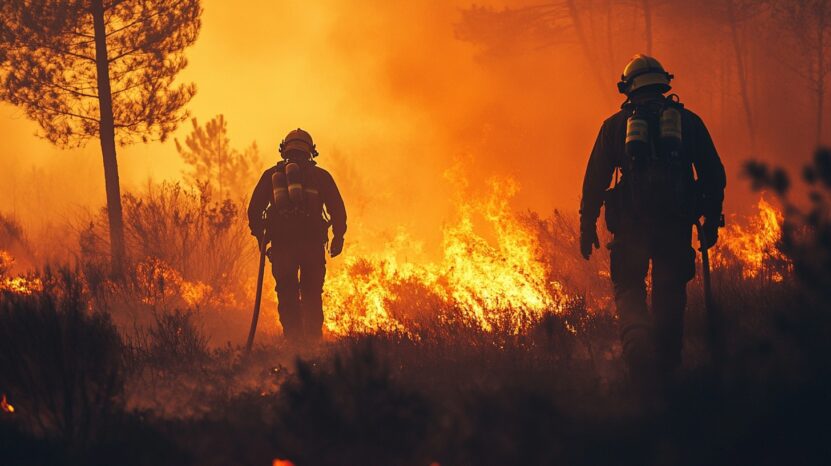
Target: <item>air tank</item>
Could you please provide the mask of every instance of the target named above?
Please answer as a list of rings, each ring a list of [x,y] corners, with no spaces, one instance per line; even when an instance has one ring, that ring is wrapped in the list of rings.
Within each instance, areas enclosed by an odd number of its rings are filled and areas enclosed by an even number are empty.
[[[302,206],[304,202],[304,196],[302,182],[302,172],[299,165],[296,163],[288,163],[286,166],[286,179],[288,187],[289,198],[292,204],[296,206]]]
[[[636,163],[641,163],[647,160],[650,153],[649,124],[646,117],[636,111],[627,121],[625,144],[625,150],[627,155]]]
[[[290,204],[285,172],[278,170],[273,173],[271,178],[273,193],[273,203],[277,211],[284,211],[288,209]]]
[[[679,149],[682,141],[682,129],[681,114],[678,109],[670,106],[665,108],[662,112],[660,118],[660,135],[662,146],[671,151],[675,151]]]

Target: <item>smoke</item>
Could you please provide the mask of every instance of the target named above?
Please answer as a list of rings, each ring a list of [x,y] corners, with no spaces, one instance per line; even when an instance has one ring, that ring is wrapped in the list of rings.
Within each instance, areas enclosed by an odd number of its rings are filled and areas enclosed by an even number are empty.
[[[458,25],[470,0],[406,2],[364,1],[359,4],[331,0],[318,2],[260,0],[241,3],[205,0],[202,32],[195,46],[186,53],[190,63],[179,79],[196,83],[198,92],[188,108],[202,122],[222,112],[226,117],[233,146],[243,147],[256,140],[266,165],[277,161],[277,144],[288,131],[300,126],[312,133],[320,151],[319,163],[333,173],[345,198],[350,215],[349,243],[368,249],[404,230],[431,250],[440,242],[442,222],[451,222],[459,197],[480,196],[491,177],[514,177],[520,188],[513,207],[546,213],[555,209],[576,210],[585,163],[602,120],[616,110],[621,96],[614,95],[614,85],[629,56],[643,50],[637,6],[617,5],[618,23],[628,23],[631,31],[610,51],[590,62],[575,39],[545,45],[517,43],[494,55],[480,45],[458,39]],[[62,213],[67,205],[95,209],[104,204],[102,171],[97,140],[78,150],[60,151],[31,136],[37,127],[4,103],[0,115],[0,133],[9,144],[2,154],[4,191],[0,211],[14,210],[26,226],[41,221],[45,206]],[[719,86],[735,86],[728,47],[698,33],[715,28],[701,12],[690,12],[682,17],[665,12],[656,16],[655,53],[676,76],[675,89],[687,105],[702,116],[711,129],[730,176],[736,175],[741,162],[750,155],[741,120],[738,95],[714,93]],[[119,159],[123,190],[142,187],[149,178],[179,180],[184,168],[171,141],[120,148]],[[782,113],[796,114],[803,103],[789,97],[800,92],[792,87],[778,95],[790,105],[766,100],[762,77],[754,95],[760,133],[766,135],[758,152],[776,156],[793,147],[789,139],[764,130],[764,124],[787,124],[790,134],[801,134],[792,119],[779,117]],[[12,180],[42,193],[50,202],[32,202],[32,196],[7,193]],[[748,198],[734,181],[728,200],[729,209],[740,209]],[[756,46],[749,48],[757,70],[776,65]],[[53,189],[44,181],[27,175],[34,169],[49,173]],[[598,69],[609,88],[601,90],[594,75]],[[184,139],[190,125],[182,125],[175,137]],[[496,11],[505,6],[500,2],[489,2]],[[591,35],[600,23],[587,23]],[[701,26],[697,30],[688,25],[692,18]]]

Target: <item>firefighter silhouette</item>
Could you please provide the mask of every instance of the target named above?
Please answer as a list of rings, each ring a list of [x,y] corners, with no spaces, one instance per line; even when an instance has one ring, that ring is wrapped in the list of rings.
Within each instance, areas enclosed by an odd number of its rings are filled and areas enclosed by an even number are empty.
[[[676,95],[667,95],[672,77],[655,58],[639,54],[634,56],[625,68],[617,89],[628,98],[619,111],[603,122],[589,159],[583,184],[580,214],[580,246],[582,255],[588,260],[593,248],[600,248],[595,224],[604,203],[607,229],[613,234],[613,241],[609,243],[611,272],[624,356],[633,382],[643,381],[652,376],[668,376],[681,364],[683,316],[686,305],[686,285],[695,276],[695,252],[691,246],[693,224],[703,215],[704,247],[710,247],[717,241],[726,181],[725,171],[709,134],[701,118],[683,106]],[[651,262],[652,270],[652,311],[648,309],[645,280]]]
[[[346,227],[346,213],[344,203],[333,178],[327,171],[317,166],[314,159],[318,154],[310,134],[299,128],[288,133],[280,145],[281,161],[265,171],[253,191],[248,209],[249,227],[260,243],[264,240],[271,242],[269,254],[276,283],[279,316],[286,338],[294,342],[306,342],[321,339],[324,316],[322,306],[322,295],[326,269],[326,247],[330,225],[333,236],[329,246],[330,256],[334,258],[342,252]]]

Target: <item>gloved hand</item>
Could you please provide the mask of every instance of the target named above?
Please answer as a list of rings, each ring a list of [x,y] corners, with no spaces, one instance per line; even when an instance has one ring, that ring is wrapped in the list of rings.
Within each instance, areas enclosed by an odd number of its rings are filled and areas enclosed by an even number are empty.
[[[714,218],[706,217],[701,230],[704,238],[699,238],[701,249],[708,249],[714,246],[718,240],[718,230],[721,224],[720,216],[715,216]]]
[[[259,239],[264,235],[265,227],[265,223],[261,221],[249,224],[251,235]]]
[[[341,236],[336,236],[331,240],[329,249],[330,255],[333,258],[337,256],[342,252],[344,244],[344,238]]]
[[[592,253],[592,247],[598,250],[600,246],[596,228],[596,225],[587,225],[581,226],[580,237],[580,246],[581,254],[588,261]]]
[[[265,234],[264,230],[260,229],[252,229],[251,231],[251,235],[255,237],[257,240],[258,246],[260,246],[261,248],[264,238],[264,234]]]

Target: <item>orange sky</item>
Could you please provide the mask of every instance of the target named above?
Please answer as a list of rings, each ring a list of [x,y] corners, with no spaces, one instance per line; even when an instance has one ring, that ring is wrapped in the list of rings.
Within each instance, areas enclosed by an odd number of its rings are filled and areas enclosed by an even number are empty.
[[[346,198],[353,241],[403,229],[432,243],[440,238],[439,225],[451,219],[453,200],[460,190],[443,175],[452,167],[461,167],[474,192],[491,176],[513,176],[522,187],[514,205],[547,213],[557,207],[576,211],[583,169],[600,123],[618,104],[601,95],[574,43],[490,62],[481,59],[475,46],[456,39],[453,32],[461,7],[470,7],[470,0],[402,2],[367,0],[351,7],[337,1],[245,1],[204,0],[203,28],[195,45],[186,52],[190,63],[180,79],[197,83],[197,93],[187,109],[202,122],[222,112],[228,122],[232,146],[242,149],[256,140],[267,163],[277,160],[276,146],[288,130],[299,126],[312,132],[321,155],[318,162],[332,171]],[[19,109],[0,103],[0,135],[4,141],[0,161],[6,169],[0,173],[0,211],[16,213],[27,225],[44,226],[71,218],[77,210],[104,205],[100,147],[95,139],[79,150],[60,150],[33,135],[38,129]],[[172,140],[162,143],[139,144],[119,149],[119,165],[123,190],[139,189],[149,179],[178,179],[183,168]],[[184,123],[174,136],[182,140],[189,131],[190,124]],[[617,75],[608,75],[609,86],[613,89]],[[663,64],[673,69],[673,59],[667,56]],[[39,167],[40,176],[31,176],[32,167]]]

